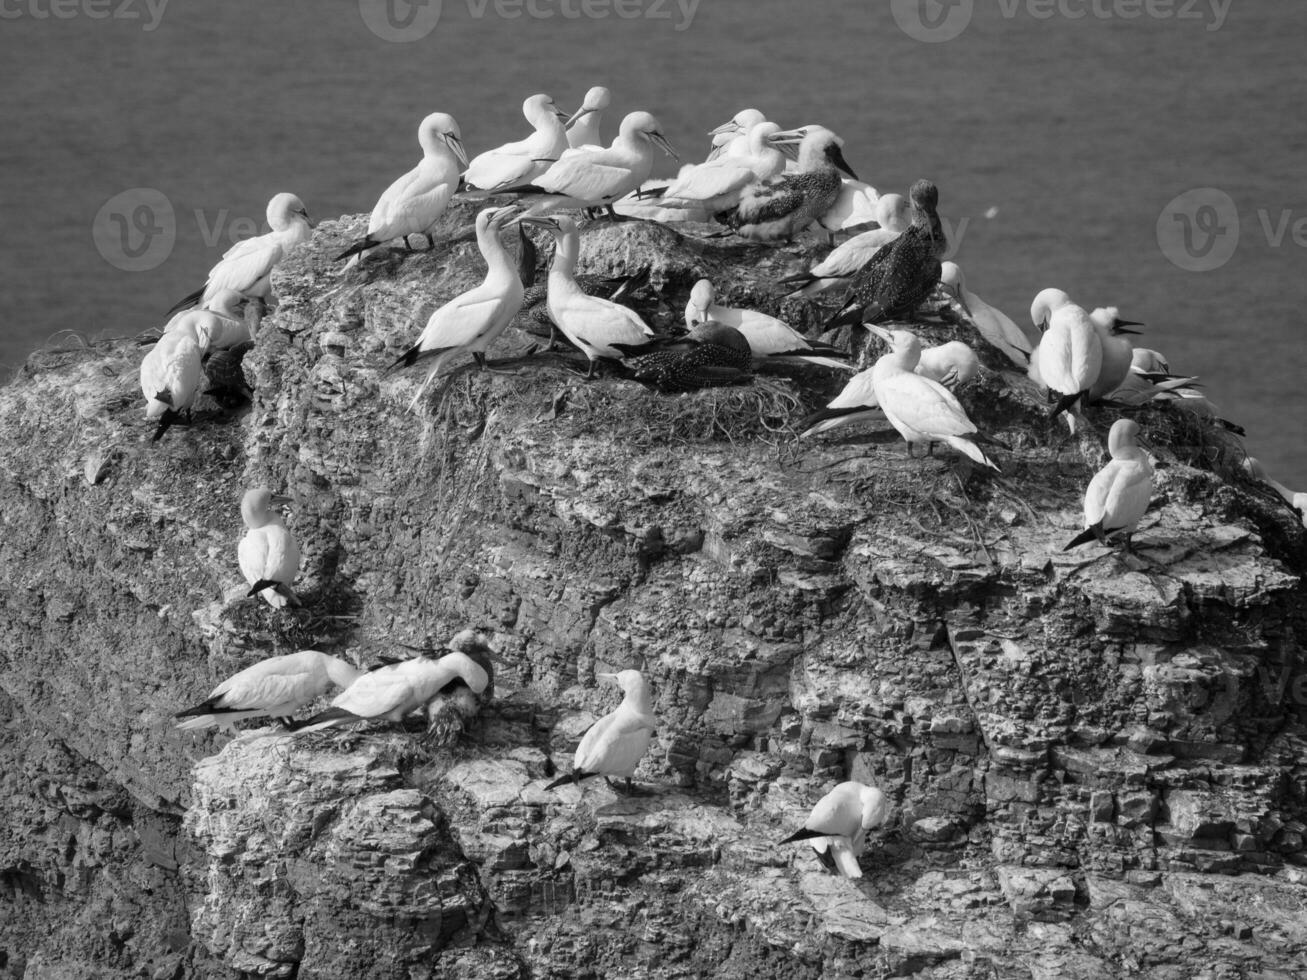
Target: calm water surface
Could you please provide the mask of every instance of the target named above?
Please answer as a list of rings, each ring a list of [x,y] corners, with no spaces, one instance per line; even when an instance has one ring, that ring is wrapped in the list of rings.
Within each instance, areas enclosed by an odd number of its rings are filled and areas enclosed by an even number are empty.
[[[970,28],[949,43],[923,44],[899,29],[887,1],[702,0],[687,30],[673,3],[667,19],[505,19],[477,0],[445,0],[436,30],[416,44],[387,43],[367,29],[355,0],[172,0],[152,32],[143,0],[133,3],[138,19],[42,18],[49,0],[5,0],[0,27],[1,128],[0,165],[5,216],[0,267],[0,365],[12,366],[57,330],[127,335],[161,324],[161,312],[196,285],[233,236],[247,235],[274,191],[294,190],[316,218],[369,210],[386,183],[416,160],[415,122],[435,109],[456,114],[472,153],[522,135],[521,99],[542,89],[573,108],[591,84],[607,84],[616,94],[612,116],[638,107],[653,110],[684,157],[701,156],[705,130],[752,104],[788,126],[818,120],[846,136],[848,161],[877,188],[901,190],[921,175],[940,183],[943,212],[963,231],[958,255],[974,291],[1023,322],[1037,290],[1057,284],[1087,306],[1117,304],[1128,318],[1147,322],[1146,343],[1167,353],[1174,368],[1203,376],[1213,401],[1250,430],[1249,446],[1285,483],[1307,489],[1302,307],[1307,296],[1307,250],[1293,240],[1292,223],[1306,217],[1303,42],[1307,37],[1307,4],[1233,0],[1218,31],[1208,0],[1192,7],[1204,20],[1098,18],[1088,0],[1059,0],[1081,19],[1034,17],[1024,0],[978,0]],[[149,271],[124,272],[101,258],[91,234],[96,213],[115,194],[141,186],[162,192],[177,214],[176,244],[167,260]],[[1240,217],[1240,244],[1232,259],[1216,271],[1190,273],[1173,266],[1157,243],[1158,218],[1177,195],[1201,186],[1228,193]],[[1099,0],[1097,10],[1129,10],[1131,5]],[[537,9],[560,9],[561,0],[538,0]]]

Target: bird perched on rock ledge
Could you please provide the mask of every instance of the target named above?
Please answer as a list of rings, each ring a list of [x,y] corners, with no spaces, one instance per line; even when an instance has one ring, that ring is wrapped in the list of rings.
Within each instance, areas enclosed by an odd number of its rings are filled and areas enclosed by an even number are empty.
[[[808,839],[826,870],[852,878],[861,878],[862,872],[858,860],[864,850],[867,831],[885,824],[890,812],[889,802],[879,789],[854,781],[847,781],[838,785],[814,806],[803,828],[779,843],[785,844]]]
[[[648,685],[639,671],[628,669],[615,674],[601,673],[596,675],[598,679],[616,681],[624,690],[624,698],[618,708],[601,718],[585,733],[575,752],[573,768],[570,774],[555,780],[545,787],[546,791],[555,789],[569,782],[577,783],[596,776],[624,778],[627,791],[631,791],[631,779],[640,761],[648,750],[658,719],[654,716]]]
[[[1112,458],[1091,480],[1084,498],[1084,531],[1067,544],[1063,550],[1069,550],[1095,539],[1104,544],[1120,535],[1126,555],[1130,553],[1132,535],[1147,510],[1152,491],[1153,469],[1147,455],[1137,444],[1139,425],[1131,420],[1118,418],[1109,432],[1109,451]]]

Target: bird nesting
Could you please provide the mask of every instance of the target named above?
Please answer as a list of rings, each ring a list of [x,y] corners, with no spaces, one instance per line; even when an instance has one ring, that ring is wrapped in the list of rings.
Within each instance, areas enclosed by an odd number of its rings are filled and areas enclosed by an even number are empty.
[[[735,328],[708,320],[681,340],[644,354],[638,354],[638,349],[626,349],[628,356],[625,364],[630,377],[663,392],[675,392],[746,383],[753,379],[750,370],[753,355],[748,340]]]

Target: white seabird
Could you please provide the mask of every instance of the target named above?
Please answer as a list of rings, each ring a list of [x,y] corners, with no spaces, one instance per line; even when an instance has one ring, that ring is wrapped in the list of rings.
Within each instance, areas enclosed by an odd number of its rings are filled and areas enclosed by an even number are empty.
[[[1138,446],[1136,440],[1140,430],[1137,423],[1128,419],[1117,419],[1109,432],[1109,451],[1112,458],[1090,481],[1084,497],[1084,531],[1068,543],[1063,550],[1069,550],[1094,539],[1106,545],[1111,538],[1121,536],[1125,551],[1129,555],[1131,536],[1147,510],[1152,491],[1153,468],[1146,453]]]
[[[569,782],[578,783],[593,776],[618,777],[625,779],[627,791],[631,790],[631,777],[649,747],[657,722],[647,684],[638,670],[624,670],[615,674],[601,673],[596,675],[597,679],[615,681],[624,690],[624,698],[618,708],[601,718],[585,733],[576,750],[571,773],[555,780],[544,788],[549,791]]]
[[[1046,329],[1030,360],[1029,377],[1057,397],[1050,418],[1070,408],[1086,397],[1096,382],[1102,367],[1103,350],[1099,333],[1088,313],[1081,307],[1073,303],[1065,292],[1055,289],[1047,289],[1040,292],[1032,305],[1031,316],[1036,325]]]
[[[523,115],[534,128],[534,133],[525,140],[507,144],[485,152],[472,159],[463,175],[468,191],[492,194],[533,180],[558,161],[568,147],[568,139],[564,124],[567,116],[547,94],[537,94],[526,99],[522,108]]]
[[[221,289],[202,307],[185,310],[175,315],[164,328],[164,333],[186,333],[200,346],[202,353],[230,347],[243,341],[254,339],[239,310],[246,299],[235,290]]]
[[[299,605],[299,600],[290,587],[299,570],[300,552],[295,538],[282,522],[280,515],[273,509],[273,505],[288,503],[290,498],[275,496],[266,487],[247,490],[242,500],[241,515],[247,529],[238,546],[238,561],[242,574],[251,587],[246,596],[260,595],[275,608],[282,608],[288,604]]]
[[[580,239],[575,222],[567,216],[525,217],[526,222],[548,228],[555,238],[555,255],[549,272],[546,302],[550,317],[559,330],[590,359],[586,379],[593,377],[598,358],[620,359],[625,355],[613,344],[641,345],[654,336],[653,331],[633,310],[604,298],[588,295],[575,280],[575,269],[579,255]]]
[[[611,94],[607,88],[602,86],[595,86],[588,91],[580,107],[566,123],[567,140],[570,148],[577,149],[602,146],[600,131],[604,110],[611,105]]]
[[[1243,466],[1247,473],[1255,479],[1261,480],[1274,489],[1297,514],[1304,527],[1307,528],[1307,492],[1294,492],[1283,484],[1271,478],[1257,458],[1249,456],[1244,461]]]
[[[716,127],[708,133],[712,140],[710,151],[704,162],[710,162],[723,156],[748,153],[748,133],[757,125],[768,121],[762,112],[753,108],[747,108],[738,112],[727,122]]]
[[[874,221],[878,223],[877,208],[880,196],[875,188],[862,181],[844,177],[839,193],[830,208],[819,218],[813,227],[819,227],[827,233],[830,244],[834,244],[836,234]]]
[[[380,720],[399,723],[408,715],[428,706],[436,696],[451,685],[464,684],[475,694],[481,694],[489,684],[489,674],[481,664],[463,652],[450,652],[438,658],[423,656],[384,665],[361,675],[334,699],[331,707],[304,721],[287,726],[292,731],[314,731],[359,721]]]
[[[272,198],[267,206],[266,219],[271,229],[269,233],[236,243],[209,272],[206,285],[174,306],[170,313],[198,303],[207,304],[221,289],[231,289],[250,299],[266,300],[270,293],[270,272],[296,247],[311,238],[312,227],[305,206],[295,194],[279,193]]]
[[[1102,348],[1102,362],[1098,376],[1089,390],[1088,402],[1095,402],[1115,391],[1131,372],[1133,361],[1133,345],[1126,335],[1138,335],[1127,327],[1143,325],[1136,322],[1121,319],[1118,307],[1097,308],[1089,315],[1098,334]]]
[[[348,687],[364,672],[344,661],[315,650],[303,650],[296,653],[269,658],[242,670],[215,687],[206,700],[193,707],[177,713],[174,717],[187,719],[176,724],[177,729],[190,730],[217,726],[228,732],[235,732],[234,722],[259,717],[286,719],[324,694],[331,686]]]
[[[163,334],[157,343],[144,356],[139,369],[140,385],[147,401],[146,418],[159,421],[152,441],[160,439],[170,425],[178,421],[182,412],[189,414],[198,392],[202,371],[203,343],[208,341],[207,329],[192,328]]]
[[[952,341],[938,346],[922,349],[915,373],[921,376],[937,382],[950,389],[969,381],[978,376],[980,369],[980,363],[974,351],[962,341]]]
[[[727,307],[717,304],[715,289],[710,279],[700,279],[693,288],[685,312],[685,324],[690,329],[710,321],[736,328],[747,339],[756,364],[765,362],[776,363],[799,361],[846,371],[854,370],[847,353],[831,345],[811,340],[778,318],[756,311]]]
[[[864,851],[866,832],[884,824],[890,815],[890,803],[879,789],[854,781],[847,781],[838,785],[814,806],[802,829],[779,843],[785,844],[803,840],[809,841],[824,866],[831,872],[838,872],[849,878],[861,878],[862,874],[858,859]]]
[[[536,216],[556,210],[608,207],[616,200],[639,188],[651,173],[656,145],[674,159],[676,155],[662,132],[658,120],[648,112],[639,111],[628,114],[623,120],[613,144],[606,149],[576,150],[566,154],[531,182],[502,189],[504,193],[514,193],[528,209],[525,216]]]
[[[884,418],[875,389],[875,366],[857,374],[851,378],[839,395],[829,403],[826,408],[812,414],[801,423],[801,439],[836,428],[865,421]]]
[[[483,209],[476,218],[476,235],[479,248],[488,266],[486,278],[480,285],[454,298],[432,313],[417,342],[397,358],[389,367],[409,366],[424,358],[434,355],[435,363],[421,392],[450,360],[462,353],[470,353],[481,369],[485,370],[485,351],[503,332],[522,306],[524,290],[513,259],[501,241],[500,234],[514,208]]]
[[[994,442],[979,432],[954,395],[939,383],[915,373],[921,354],[920,340],[911,331],[886,329],[874,324],[867,327],[890,345],[890,351],[878,359],[872,370],[875,394],[886,417],[907,442],[910,454],[913,444],[944,442],[978,463],[998,471],[999,467],[977,446],[978,441]]]
[[[753,127],[748,134],[748,153],[738,155],[725,155],[709,162],[686,168],[661,196],[658,203],[665,208],[712,213],[735,207],[746,187],[783,171],[786,157],[772,145],[771,139],[781,132],[779,125],[765,121]]]
[[[851,281],[883,247],[895,241],[911,224],[910,206],[907,199],[897,194],[886,194],[879,198],[876,205],[875,219],[881,226],[855,236],[830,252],[824,260],[813,267],[809,272],[782,279],[781,284],[791,284],[797,287],[788,295],[792,297],[811,297],[831,289],[849,285]]]
[[[1006,355],[1013,364],[1027,370],[1033,349],[1028,338],[1018,325],[1002,312],[968,290],[962,269],[955,261],[942,262],[941,283],[953,293],[983,338]]]
[[[433,231],[438,220],[446,209],[458,186],[460,168],[468,165],[459,127],[453,116],[443,113],[433,113],[424,118],[418,128],[418,140],[424,156],[417,166],[394,181],[380,197],[370,216],[366,235],[335,257],[339,260],[358,255],[362,260],[368,251],[394,238],[402,238],[407,248],[409,235],[425,236],[431,248],[435,245]]]
[[[716,215],[718,221],[731,227],[740,237],[757,241],[790,240],[826,213],[838,197],[841,187],[840,171],[858,179],[842,155],[843,140],[830,130],[815,125],[804,130],[775,134],[769,138],[772,145],[799,143],[799,167],[797,171],[779,174],[744,189],[737,207]]]

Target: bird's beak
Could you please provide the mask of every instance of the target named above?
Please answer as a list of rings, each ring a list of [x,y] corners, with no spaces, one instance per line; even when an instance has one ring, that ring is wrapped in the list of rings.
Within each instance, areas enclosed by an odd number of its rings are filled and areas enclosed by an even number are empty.
[[[271,503],[281,506],[287,505],[293,502],[291,497],[284,495],[273,495],[270,499]]]
[[[1113,330],[1114,335],[1128,335],[1137,336],[1142,335],[1140,331],[1125,329],[1118,325]]]
[[[450,148],[464,167],[468,165],[469,159],[460,138],[456,135],[452,134],[445,134],[444,138]]]
[[[841,149],[833,144],[828,151],[828,157],[837,168],[845,173],[854,180],[859,180],[856,174],[851,168],[843,156]]]
[[[680,158],[664,135],[659,132],[654,132],[649,135],[650,140],[656,145],[660,147],[665,153],[673,159],[678,162]]]
[[[962,309],[966,312],[968,316],[972,316],[971,312],[963,297],[962,291],[960,287],[956,285],[947,285],[944,288],[954,299]]]
[[[580,115],[584,110],[584,106],[575,116],[571,116],[564,110],[555,104],[556,105],[552,105],[552,110],[557,118],[570,123],[572,119]]]
[[[603,680],[616,681],[617,677],[616,673],[596,673],[596,679]]]
[[[574,123],[585,115],[596,110],[583,105],[569,118],[568,118],[565,125],[569,127]]]
[[[1128,327],[1141,327],[1146,325],[1136,321],[1129,321],[1119,320],[1115,323],[1113,332],[1117,334],[1140,335],[1140,331],[1124,329]]]
[[[513,205],[509,205],[497,209],[491,214],[490,219],[491,223],[496,223],[500,221],[509,214],[513,213],[518,209]]]
[[[708,132],[708,136],[713,136],[722,135],[728,133],[737,133],[741,131],[741,128],[733,119],[716,127]]]
[[[768,143],[776,146],[797,144],[801,143],[806,134],[799,130],[791,130],[773,134],[767,138]]]
[[[876,324],[864,324],[865,329],[879,337],[887,343],[892,343],[892,336],[888,330]]]
[[[519,226],[525,224],[541,227],[556,228],[556,224],[552,218],[544,216],[535,216],[529,215],[525,212],[512,223]]]
[[[306,209],[296,212],[305,218],[304,219],[310,228],[314,228],[314,224],[308,213]]]

